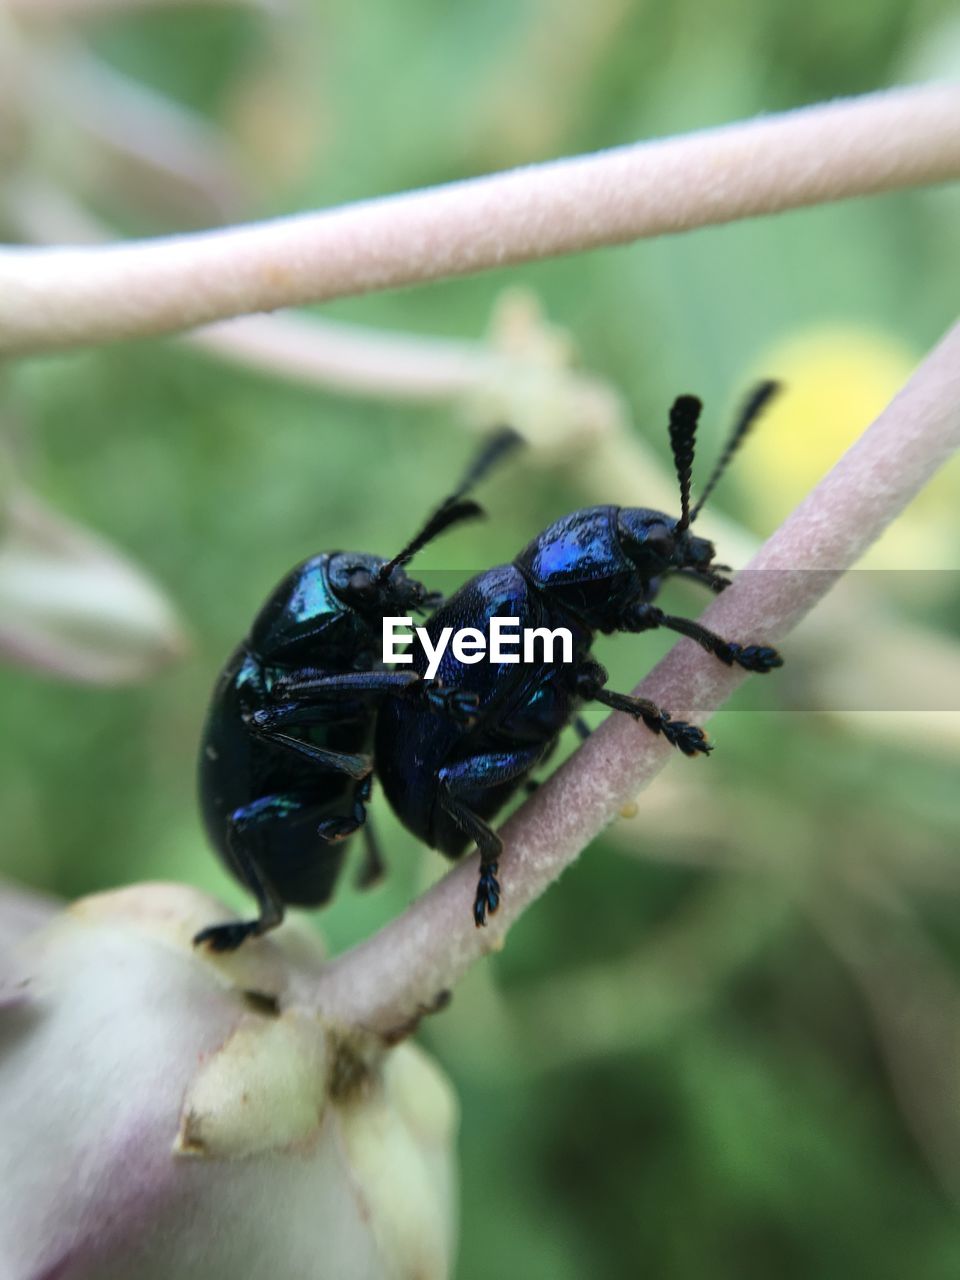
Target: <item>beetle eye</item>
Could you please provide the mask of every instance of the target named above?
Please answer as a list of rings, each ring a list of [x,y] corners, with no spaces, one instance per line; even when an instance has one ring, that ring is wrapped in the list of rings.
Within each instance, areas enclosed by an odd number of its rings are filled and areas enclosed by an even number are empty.
[[[665,561],[671,560],[675,549],[675,540],[671,533],[664,529],[655,529],[645,538],[643,546],[652,554]]]

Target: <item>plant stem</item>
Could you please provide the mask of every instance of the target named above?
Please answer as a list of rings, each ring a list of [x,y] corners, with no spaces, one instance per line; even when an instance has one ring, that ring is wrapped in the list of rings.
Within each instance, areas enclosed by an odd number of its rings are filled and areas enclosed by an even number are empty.
[[[960,177],[960,85],[933,85],[887,91],[665,140],[649,142],[331,210],[210,232],[102,247],[0,250],[0,351],[21,354],[128,337],[169,332],[237,315],[417,283],[865,194]]]
[[[501,946],[508,927],[673,756],[672,748],[628,717],[615,712],[502,828],[505,850],[501,868],[504,902],[488,929],[475,930],[470,913],[477,871],[476,855],[461,863],[395,921],[329,965],[314,998],[330,1019],[386,1033],[416,1016],[484,954]],[[761,549],[728,590],[709,606],[702,621],[731,639],[774,641],[788,634],[827,593],[841,573],[852,566],[960,444],[960,324],[940,342],[889,406]],[[681,717],[700,721],[719,707],[745,678],[683,639],[635,690]],[[677,767],[699,767],[684,760]]]

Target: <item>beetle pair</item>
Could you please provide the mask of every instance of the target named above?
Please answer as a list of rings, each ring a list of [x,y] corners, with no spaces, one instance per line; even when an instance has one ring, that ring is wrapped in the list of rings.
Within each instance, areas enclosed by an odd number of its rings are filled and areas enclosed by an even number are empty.
[[[384,866],[365,812],[372,785],[371,752],[376,705],[387,695],[421,700],[455,723],[468,723],[476,700],[469,694],[425,680],[413,670],[387,671],[380,657],[382,617],[428,612],[442,601],[403,570],[416,553],[451,526],[484,514],[466,495],[519,436],[504,430],[481,452],[457,488],[397,555],[390,560],[364,553],[326,552],[300,563],[276,586],[255,618],[249,634],[230,657],[215,686],[202,737],[199,765],[199,791],[202,815],[210,841],[231,872],[255,896],[260,914],[255,921],[210,926],[193,939],[218,951],[235,949],[250,935],[263,933],[281,922],[285,905],[321,906],[331,897],[346,855],[346,839],[362,827],[367,847],[359,883],[374,883]]]
[[[370,744],[387,798],[407,829],[450,858],[458,858],[472,842],[481,853],[473,920],[479,926],[498,908],[500,840],[488,823],[553,749],[562,730],[591,699],[634,716],[689,756],[710,751],[704,732],[644,699],[606,690],[607,673],[590,655],[595,634],[667,628],[696,641],[726,664],[762,674],[782,664],[779,654],[769,646],[729,642],[691,620],[666,614],[652,603],[665,576],[689,576],[718,593],[728,585],[711,543],[690,533],[692,524],[751,425],[777,388],[767,381],[750,395],[697,505],[690,505],[691,474],[701,402],[692,396],[677,397],[670,414],[670,440],[680,487],[680,518],[647,509],[599,506],[577,511],[551,524],[510,563],[477,574],[444,603],[405,575],[402,566],[428,541],[453,524],[481,513],[464,495],[518,437],[508,431],[498,435],[418,535],[393,560],[347,553],[325,553],[295,568],[274,591],[222,674],[213,696],[201,753],[199,790],[209,838],[235,875],[254,893],[261,911],[258,920],[205,928],[195,940],[225,951],[281,922],[284,904],[319,906],[330,898],[344,859],[344,838],[362,827],[369,841],[363,879],[372,880],[382,865],[365,818],[371,785]],[[385,670],[376,651],[383,617],[433,610],[425,629],[434,643],[446,625],[489,631],[492,617],[518,618],[522,628],[565,626],[573,636],[573,661],[463,664],[448,649],[435,682],[426,680],[427,656],[419,641],[412,648],[413,664],[402,671]]]

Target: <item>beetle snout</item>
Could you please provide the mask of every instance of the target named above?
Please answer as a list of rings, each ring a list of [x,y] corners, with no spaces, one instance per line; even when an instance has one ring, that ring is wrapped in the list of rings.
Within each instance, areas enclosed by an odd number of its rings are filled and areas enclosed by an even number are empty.
[[[428,597],[428,593],[422,583],[417,580],[410,578],[402,568],[394,569],[389,580],[389,590],[391,598],[397,608],[405,611],[410,610],[417,611],[422,609]]]
[[[706,568],[711,564],[716,554],[714,545],[706,539],[694,536],[688,536],[680,549],[683,565],[695,568]]]

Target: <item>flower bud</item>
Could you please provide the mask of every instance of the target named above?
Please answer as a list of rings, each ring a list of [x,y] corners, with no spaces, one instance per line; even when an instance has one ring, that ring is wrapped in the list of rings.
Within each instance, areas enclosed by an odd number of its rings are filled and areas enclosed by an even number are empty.
[[[306,1001],[323,963],[317,942],[287,925],[278,940],[255,938],[231,955],[218,956],[192,948],[193,933],[224,913],[214,901],[181,885],[145,885],[86,898],[0,954],[0,1277],[6,1280],[40,1276],[101,1280],[259,1276],[340,1280],[447,1276],[453,1251],[455,1104],[448,1085],[424,1054],[407,1043],[391,1050],[365,1033],[327,1026]]]

